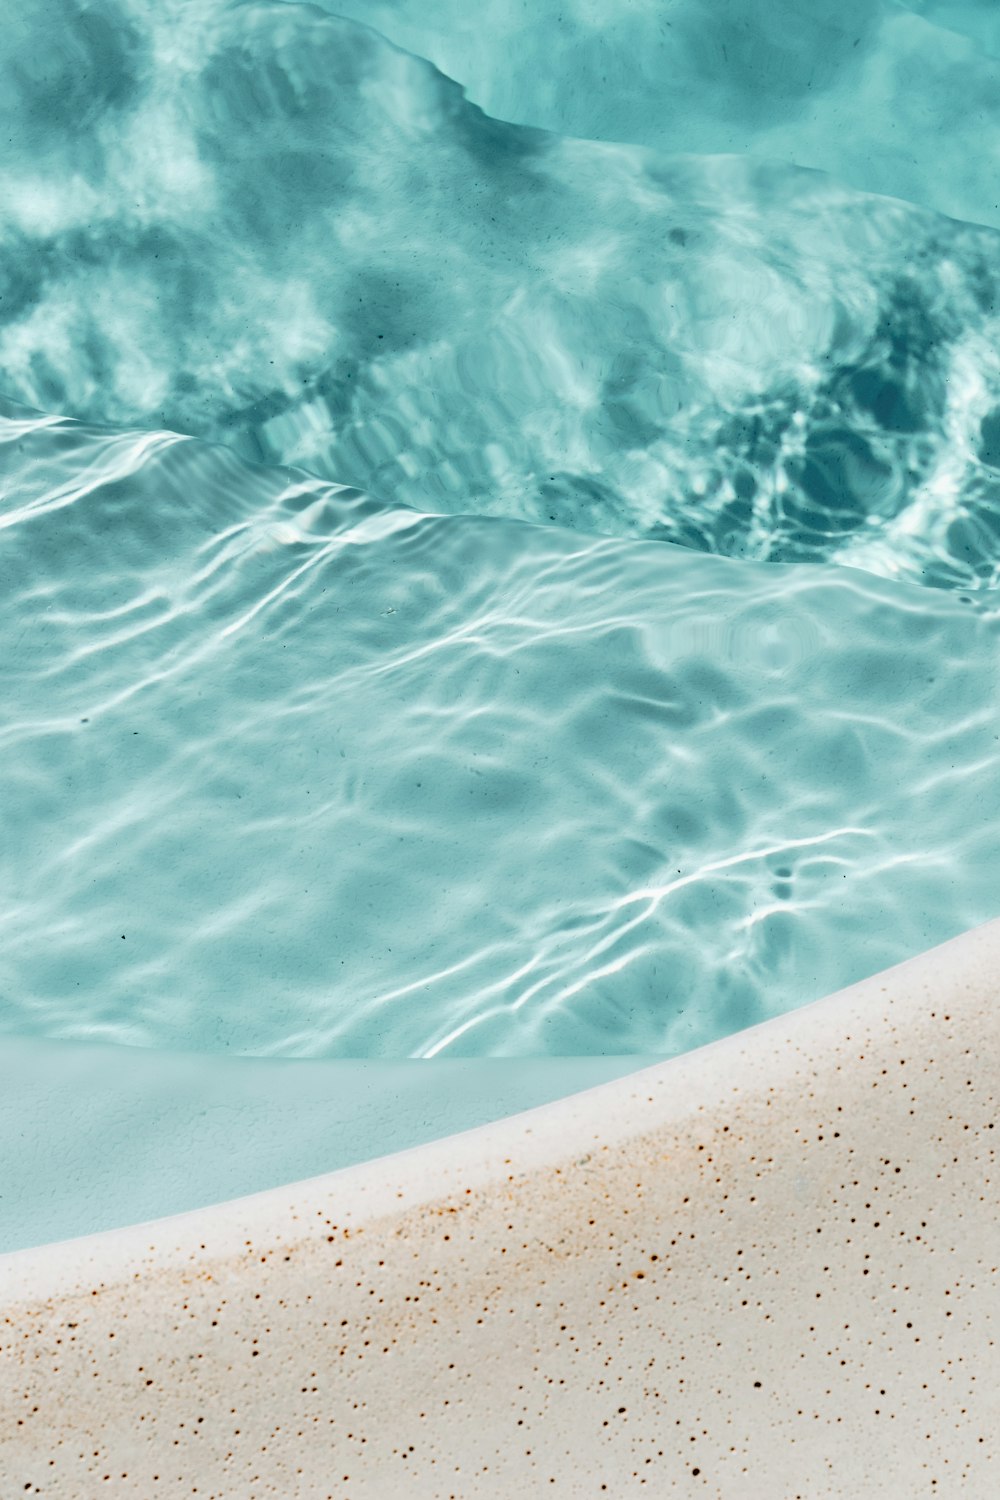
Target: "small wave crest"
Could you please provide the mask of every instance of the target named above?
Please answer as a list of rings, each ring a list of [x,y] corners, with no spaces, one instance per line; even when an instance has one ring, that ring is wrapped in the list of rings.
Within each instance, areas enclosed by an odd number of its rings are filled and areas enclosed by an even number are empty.
[[[511,516],[605,535],[639,535],[741,558],[840,562],[892,577],[964,589],[995,586],[1000,564],[1000,371],[997,300],[1000,242],[996,232],[850,189],[814,172],[737,156],[662,156],[634,146],[568,139],[486,117],[447,77],[364,26],[312,8],[274,3],[151,6],[144,0],[36,0],[16,17],[0,60],[2,124],[9,137],[0,248],[0,389],[28,404],[94,421],[170,429],[226,442],[250,459],[294,464],[416,509]]]
[[[284,1056],[550,1055],[679,1051],[816,997],[989,917],[998,903],[1000,800],[996,599],[883,581],[849,569],[736,562],[657,543],[593,537],[494,518],[420,515],[292,471],[246,465],[226,448],[168,434],[102,431],[9,409],[0,424],[0,530],[7,583],[0,617],[5,713],[0,732],[3,918],[0,970],[4,1032]]]

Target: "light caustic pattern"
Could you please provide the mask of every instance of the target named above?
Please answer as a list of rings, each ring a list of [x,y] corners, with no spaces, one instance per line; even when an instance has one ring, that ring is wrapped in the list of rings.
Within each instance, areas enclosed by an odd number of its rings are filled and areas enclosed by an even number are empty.
[[[849,569],[735,562],[654,543],[596,537],[497,519],[421,515],[291,471],[249,468],[225,449],[163,433],[107,433],[10,409],[4,428],[4,552],[12,582],[0,772],[5,813],[3,981],[5,1030],[291,1055],[575,1052],[680,1050],[824,992],[990,914],[996,899],[1000,805],[996,651],[1000,612],[981,596],[886,582]]]
[[[0,727],[0,1030],[15,1033],[290,1056],[676,1053],[828,992],[1000,912],[1000,520],[1000,213],[992,199],[1000,113],[974,102],[1000,97],[1000,64],[977,6],[776,4],[538,5],[510,48],[515,9],[499,0],[471,10],[357,0],[346,17],[290,3],[29,0],[0,41],[4,216],[0,231],[0,616],[4,709]],[[894,137],[904,66],[926,78],[920,127]]]

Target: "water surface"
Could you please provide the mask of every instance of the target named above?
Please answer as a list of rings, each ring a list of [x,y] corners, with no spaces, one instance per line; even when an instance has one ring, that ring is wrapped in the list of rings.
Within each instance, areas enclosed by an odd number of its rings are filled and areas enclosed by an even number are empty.
[[[1000,234],[991,161],[1000,137],[998,62],[985,11],[973,5],[705,5],[692,1],[467,9],[354,2],[347,17],[279,0],[32,0],[11,19],[0,45],[3,217],[0,227],[0,625],[4,709],[0,725],[0,1031],[15,1035],[296,1058],[673,1054],[808,1001],[999,912]]]

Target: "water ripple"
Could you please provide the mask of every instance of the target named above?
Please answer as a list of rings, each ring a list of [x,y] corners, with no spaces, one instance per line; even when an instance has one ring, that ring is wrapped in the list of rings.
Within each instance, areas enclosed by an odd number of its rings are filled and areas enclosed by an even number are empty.
[[[0,1024],[5,1032],[286,1056],[519,1055],[678,1051],[817,996],[993,915],[1000,904],[999,596],[926,590],[834,566],[739,563],[659,543],[598,537],[502,519],[423,515],[293,471],[251,466],[195,439],[94,429],[9,408],[1,426],[4,591],[0,615],[3,667]]]
[[[610,0],[595,31],[591,5],[559,6],[567,51],[553,45],[552,7],[538,7],[518,48],[484,47],[480,28],[508,24],[503,6],[464,8],[478,57],[516,81],[522,59],[567,109],[633,100],[671,156],[632,144],[579,140],[489,118],[452,81],[367,27],[307,5],[142,0],[34,0],[11,19],[0,54],[0,120],[7,140],[0,250],[0,389],[30,405],[87,419],[221,439],[251,459],[293,464],[419,510],[501,515],[607,535],[643,536],[757,561],[834,561],[885,576],[971,591],[1000,584],[1000,239],[997,232],[776,161],[821,137],[842,153],[828,162],[842,177],[982,219],[994,192],[982,142],[1000,129],[998,61],[970,56],[971,43],[895,6],[822,6],[745,0],[724,12],[686,0],[630,18]],[[606,35],[645,67],[667,119],[638,91],[580,86]],[[725,144],[708,129],[708,116],[741,103],[749,132]],[[913,154],[938,174],[913,182],[898,138],[924,119]],[[715,92],[700,87],[721,38],[735,53]],[[369,9],[401,38],[416,12],[406,5]],[[881,87],[919,62],[925,82]],[[880,161],[898,175],[858,177],[855,166]],[[439,27],[441,8],[419,8],[418,27]],[[663,44],[632,47],[651,25]]]
[[[775,1014],[951,936],[1000,910],[1000,219],[990,167],[1000,136],[1000,54],[988,7],[963,0],[749,0],[519,4],[344,0],[364,21],[278,0],[30,0],[6,18],[0,50],[3,216],[0,226],[0,807],[0,1032],[291,1057],[671,1054]]]
[[[482,0],[476,7],[454,0],[321,0],[324,9],[365,22],[462,82],[472,100],[493,116],[574,136],[633,143],[668,151],[745,152],[826,170],[852,186],[921,203],[957,218],[1000,225],[992,164],[1000,134],[1000,18],[993,0],[807,0],[663,0],[639,5],[627,0],[535,0],[529,9],[517,0]]]

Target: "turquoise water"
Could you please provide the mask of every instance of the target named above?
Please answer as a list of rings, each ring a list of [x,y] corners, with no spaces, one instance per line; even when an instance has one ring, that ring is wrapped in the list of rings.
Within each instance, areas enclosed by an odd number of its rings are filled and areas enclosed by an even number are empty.
[[[324,10],[369,24],[463,83],[471,100],[493,116],[563,134],[647,146],[662,152],[746,153],[828,171],[853,188],[901,197],[960,219],[1000,225],[995,166],[1000,135],[1000,11],[993,0],[647,0],[436,0],[321,0]]]
[[[351,1165],[497,1120],[635,1071],[658,1059],[637,1057],[401,1060],[325,1059],[313,1062],[174,1053],[75,1042],[6,1038],[0,1058],[0,1254],[187,1211]]]
[[[0,52],[3,214],[0,218],[0,625],[4,693],[0,732],[0,1032],[13,1036],[289,1058],[458,1058],[677,1053],[817,997],[1000,913],[1000,206],[1000,37],[988,6],[784,3],[367,3],[337,7],[189,0],[31,0],[6,21]]]

